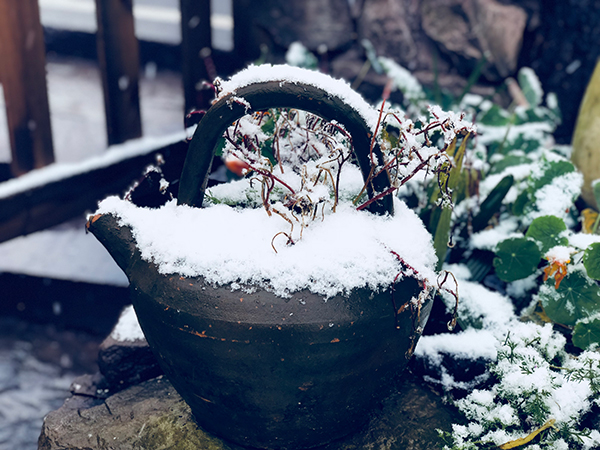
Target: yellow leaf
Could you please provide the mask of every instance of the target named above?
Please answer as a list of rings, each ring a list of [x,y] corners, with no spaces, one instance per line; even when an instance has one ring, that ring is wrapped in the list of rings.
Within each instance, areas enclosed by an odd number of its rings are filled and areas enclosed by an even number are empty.
[[[504,444],[499,446],[498,448],[504,450],[511,449],[522,446],[528,443],[534,439],[538,434],[547,429],[553,426],[555,422],[555,419],[550,419],[543,425],[538,429],[534,431],[525,437],[510,441]]]
[[[582,231],[587,234],[593,234],[594,230],[594,225],[598,217],[598,213],[591,208],[587,208],[582,211]]]

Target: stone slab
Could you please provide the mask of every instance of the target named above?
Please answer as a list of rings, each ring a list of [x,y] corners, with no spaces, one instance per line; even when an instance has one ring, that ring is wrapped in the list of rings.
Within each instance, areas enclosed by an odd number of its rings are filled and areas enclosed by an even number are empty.
[[[117,387],[116,391],[127,387],[155,377],[163,373],[161,370],[145,339],[132,341],[119,341],[110,336],[105,339],[99,348],[98,363],[101,372],[111,386]]]
[[[39,450],[62,449],[82,450],[109,449],[129,450],[150,449],[155,450],[173,448],[184,450],[191,449],[209,449],[213,450],[230,448],[198,428],[192,418],[189,408],[166,379],[161,376],[119,392],[104,400],[95,399],[91,397],[73,396],[58,410],[51,413],[45,418],[38,446]]]
[[[51,413],[45,418],[39,442],[39,450],[105,450],[109,449],[130,450],[150,449],[237,450],[242,448],[211,435],[197,426],[189,408],[163,375],[118,392],[105,399],[84,395],[75,395],[67,400],[61,408]],[[381,408],[374,412],[367,425],[344,439],[324,446],[320,450],[383,449],[422,450],[441,447],[436,429],[449,430],[452,422],[458,420],[458,415],[454,410],[443,404],[441,398],[416,377],[407,372],[398,383],[398,389],[382,403]]]

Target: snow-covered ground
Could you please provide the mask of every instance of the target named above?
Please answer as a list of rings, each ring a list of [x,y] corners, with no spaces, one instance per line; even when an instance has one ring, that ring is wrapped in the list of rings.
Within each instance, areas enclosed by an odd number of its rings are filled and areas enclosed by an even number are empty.
[[[97,349],[103,337],[89,335],[85,332],[65,331],[51,325],[32,324],[9,317],[0,317],[0,450],[36,450],[43,418],[47,413],[60,407],[70,394],[69,388],[74,377],[97,370],[96,359]]]
[[[69,387],[74,375],[54,365],[41,361],[34,356],[31,343],[19,340],[11,342],[7,348],[0,348],[0,386],[3,392],[0,396],[0,448],[18,448],[24,450],[32,450],[36,448],[37,441],[43,418],[47,413],[61,406],[65,399],[69,394]]]

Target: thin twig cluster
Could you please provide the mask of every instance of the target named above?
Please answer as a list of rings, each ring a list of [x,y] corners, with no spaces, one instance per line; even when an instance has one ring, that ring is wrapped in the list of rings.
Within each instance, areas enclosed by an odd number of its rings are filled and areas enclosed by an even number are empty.
[[[276,253],[275,239],[285,237],[287,246],[294,244],[296,238],[293,234],[296,227],[300,228],[299,239],[304,229],[313,221],[335,211],[340,199],[340,176],[343,168],[352,158],[352,138],[340,123],[327,121],[307,112],[290,109],[277,109],[247,115],[234,123],[224,133],[223,157],[240,159],[245,165],[245,176],[250,177],[251,185],[259,184],[261,201],[267,214],[280,216],[290,225],[289,230],[277,233],[270,242]],[[456,148],[457,140],[474,132],[472,125],[463,120],[463,115],[447,113],[436,107],[431,107],[429,119],[422,118],[416,123],[397,112],[386,110],[384,99],[371,143],[370,155],[371,167],[361,190],[352,197],[357,210],[363,210],[372,203],[392,194],[418,174],[436,176],[439,189],[439,202],[451,204],[452,193],[449,187],[450,171],[455,165],[451,150]],[[383,174],[390,179],[390,187],[367,198],[365,192],[374,179]],[[383,161],[378,161],[372,151],[377,143],[383,151]],[[448,274],[438,286],[454,294],[455,290],[444,288]],[[408,305],[399,308],[394,307],[397,314]],[[434,287],[422,286],[429,293]]]

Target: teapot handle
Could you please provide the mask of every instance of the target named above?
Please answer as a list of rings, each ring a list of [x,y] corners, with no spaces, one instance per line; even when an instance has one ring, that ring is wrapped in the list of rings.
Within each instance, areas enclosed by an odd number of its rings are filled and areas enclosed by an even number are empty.
[[[265,81],[255,83],[239,88],[235,92],[224,96],[212,105],[199,123],[191,141],[181,175],[178,199],[178,203],[198,207],[202,206],[211,166],[217,143],[227,128],[235,121],[248,114],[273,108],[292,108],[306,111],[319,116],[328,121],[334,120],[343,125],[352,137],[355,158],[366,181],[371,170],[370,150],[371,146],[372,132],[357,110],[338,97],[316,86],[299,82]],[[385,171],[372,179],[367,188],[369,198],[389,188],[391,184],[388,175]],[[388,195],[369,204],[368,211],[379,214],[393,214],[393,197]],[[372,151],[377,161],[383,161],[381,150],[376,139]]]

